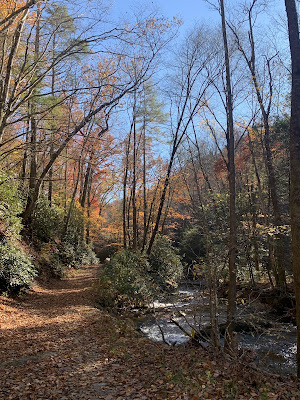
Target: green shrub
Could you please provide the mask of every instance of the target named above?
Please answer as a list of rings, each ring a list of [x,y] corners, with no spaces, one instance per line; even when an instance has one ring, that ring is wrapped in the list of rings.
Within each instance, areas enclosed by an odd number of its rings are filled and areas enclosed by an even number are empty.
[[[40,247],[42,263],[46,265],[51,273],[57,277],[64,277],[66,268],[76,268],[83,264],[97,264],[98,260],[90,246],[86,244],[83,237],[84,225],[84,216],[82,210],[75,206],[73,208],[67,233],[65,236],[63,231],[64,223],[64,210],[56,205],[50,206],[48,199],[42,196],[38,202],[34,212],[32,228],[34,236],[40,242]]]
[[[149,261],[151,268],[150,272],[152,277],[159,287],[163,290],[167,289],[169,287],[176,287],[178,280],[182,277],[183,273],[183,266],[180,257],[177,253],[170,240],[166,236],[157,235],[155,240],[149,257]]]
[[[140,252],[127,249],[117,253],[113,256],[109,263],[103,265],[103,274],[98,284],[98,300],[101,305],[110,307],[114,305],[122,306],[128,304],[142,304],[170,288],[175,287],[183,272],[183,267],[179,257],[169,240],[165,237],[158,235],[155,241],[149,258]]]
[[[63,239],[66,242],[70,243],[75,246],[76,246],[83,241],[84,236],[84,232],[85,220],[83,211],[79,206],[75,205],[74,205],[71,212],[71,216],[66,234]]]
[[[184,262],[185,262],[190,266],[194,264],[199,262],[201,258],[205,257],[205,247],[203,241],[202,235],[197,227],[188,227],[182,232],[182,236],[179,245],[180,253],[182,254]]]
[[[149,273],[150,267],[146,255],[142,254],[138,251],[134,251],[127,249],[118,253],[112,258],[110,262],[104,265],[103,275],[100,282],[103,289],[102,296],[99,300],[102,305],[106,302],[112,304],[119,305],[128,302],[134,304],[138,304],[147,299],[150,299],[155,291],[155,285]]]
[[[86,244],[85,242],[81,242],[78,247],[77,249],[76,256],[79,263],[79,264],[84,265],[96,265],[100,262],[98,258],[93,250],[90,245]]]
[[[0,292],[7,292],[10,294],[17,294],[21,289],[29,287],[31,283],[33,278],[38,274],[30,258],[26,256],[23,252],[17,249],[14,245],[10,244],[0,244]]]
[[[23,209],[23,201],[21,193],[18,188],[17,184],[17,180],[0,170],[0,219],[4,226],[5,232],[7,234],[14,235],[18,236],[22,228],[20,215]]]
[[[42,196],[38,201],[34,212],[32,226],[32,230],[35,237],[39,240],[46,243],[57,238],[61,236],[62,232],[61,230],[63,226],[64,214],[63,209],[60,208],[54,205],[50,206],[48,199]]]
[[[79,265],[76,255],[76,250],[74,245],[70,243],[66,242],[62,242],[59,246],[59,256],[61,264],[69,268],[77,268]]]
[[[39,252],[40,260],[39,260],[45,271],[54,277],[61,278],[65,276],[65,270],[66,266],[62,262],[59,249],[57,244],[52,242],[53,243],[45,243],[41,245]]]
[[[56,278],[62,278],[66,276],[66,272],[67,266],[62,262],[60,254],[56,253],[53,253],[48,264],[49,270],[52,276]]]
[[[106,308],[113,308],[119,305],[120,307],[121,300],[121,296],[118,296],[117,291],[113,288],[113,284],[109,281],[105,275],[102,275],[93,286],[93,289],[95,293],[96,299],[97,297],[97,302],[101,307]]]
[[[69,267],[77,267],[81,265],[96,264],[100,263],[90,245],[86,244],[85,240],[81,240],[78,244],[75,245],[69,242],[62,242],[60,248],[60,254],[63,264]]]
[[[40,251],[41,263],[46,266],[51,274],[56,277],[64,277],[65,273],[68,268],[77,268],[81,265],[98,264],[99,261],[95,254],[89,245],[84,242],[82,242],[77,246],[67,242],[51,242],[49,243],[45,243],[41,246]]]

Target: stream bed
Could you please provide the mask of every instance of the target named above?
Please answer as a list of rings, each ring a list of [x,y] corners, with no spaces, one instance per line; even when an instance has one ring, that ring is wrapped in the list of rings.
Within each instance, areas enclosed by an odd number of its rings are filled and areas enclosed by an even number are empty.
[[[209,326],[209,302],[207,297],[203,295],[203,290],[195,285],[191,286],[180,286],[176,293],[163,299],[157,300],[149,305],[152,313],[146,315],[139,323],[139,330],[147,337],[153,341],[164,343],[174,346],[182,345],[189,340],[189,336],[183,332],[183,330],[191,334],[192,330],[199,332]],[[296,327],[291,324],[281,323],[271,316],[265,306],[257,308],[257,305],[244,303],[238,306],[237,311],[238,318],[251,321],[252,316],[263,322],[263,328],[255,330],[249,333],[238,332],[238,341],[240,350],[250,350],[254,352],[256,365],[270,372],[283,375],[296,373]],[[225,302],[220,302],[218,309],[219,311],[218,319],[220,325],[226,322],[226,307]],[[202,346],[207,346],[206,341],[201,341]],[[179,328],[176,323],[182,327]]]

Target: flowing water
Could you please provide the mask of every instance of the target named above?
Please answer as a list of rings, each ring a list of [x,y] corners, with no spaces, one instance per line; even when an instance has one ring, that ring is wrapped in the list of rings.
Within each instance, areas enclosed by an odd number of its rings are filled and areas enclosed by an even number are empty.
[[[185,333],[199,332],[209,325],[209,305],[208,298],[202,294],[201,288],[185,286],[180,288],[176,293],[164,299],[157,300],[149,305],[153,312],[145,317],[139,324],[139,328],[142,333],[151,340],[159,342],[164,342],[174,346],[184,344],[189,340],[189,336]],[[275,321],[265,309],[256,309],[254,305],[242,304],[237,309],[238,317],[244,320],[250,319],[253,315],[263,321],[264,328],[248,333],[238,333],[238,340],[240,349],[250,350],[254,352],[255,356],[255,363],[266,370],[279,374],[283,374],[296,373],[296,328],[291,324],[280,323]],[[225,303],[220,302],[218,309],[219,313],[218,317],[220,325],[226,321],[226,307]],[[203,346],[207,346],[206,341],[201,341]]]

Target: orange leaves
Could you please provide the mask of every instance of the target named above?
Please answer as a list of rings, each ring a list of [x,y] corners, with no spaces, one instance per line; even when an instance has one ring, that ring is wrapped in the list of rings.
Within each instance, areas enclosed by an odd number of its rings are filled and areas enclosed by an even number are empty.
[[[24,0],[0,0],[0,21],[6,21],[2,27],[6,32],[6,27],[11,35],[16,28],[18,23],[23,16],[27,13],[27,23],[34,25],[36,18],[36,12],[28,12],[29,7],[26,7],[28,3]],[[7,24],[5,27],[5,23]]]
[[[3,19],[7,17],[13,12],[25,5],[27,3],[23,0],[22,1],[18,0],[0,0],[0,18]]]
[[[174,26],[178,26],[182,25],[182,20],[176,17],[173,17],[172,20],[162,18],[158,18],[154,17],[147,20],[145,26],[145,31],[143,32],[150,32],[153,34],[156,32],[162,33],[173,28]]]
[[[227,168],[225,163],[222,157],[218,157],[215,162],[214,165],[214,170],[217,175],[221,175],[225,173],[227,173]]]

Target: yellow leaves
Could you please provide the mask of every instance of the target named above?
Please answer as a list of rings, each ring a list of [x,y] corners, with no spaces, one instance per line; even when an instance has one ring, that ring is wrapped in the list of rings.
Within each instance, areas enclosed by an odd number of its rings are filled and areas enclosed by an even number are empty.
[[[274,237],[277,235],[283,234],[284,235],[289,235],[290,233],[291,228],[290,225],[282,225],[278,226],[274,226],[268,227],[265,229],[267,234],[272,237]]]
[[[286,224],[278,226],[273,225],[269,226],[261,225],[263,224],[256,223],[256,228],[258,235],[267,235],[274,238],[274,239],[278,239],[278,235],[286,235],[286,236],[290,235],[291,228],[290,225]],[[265,216],[261,213],[258,217],[262,218]]]

